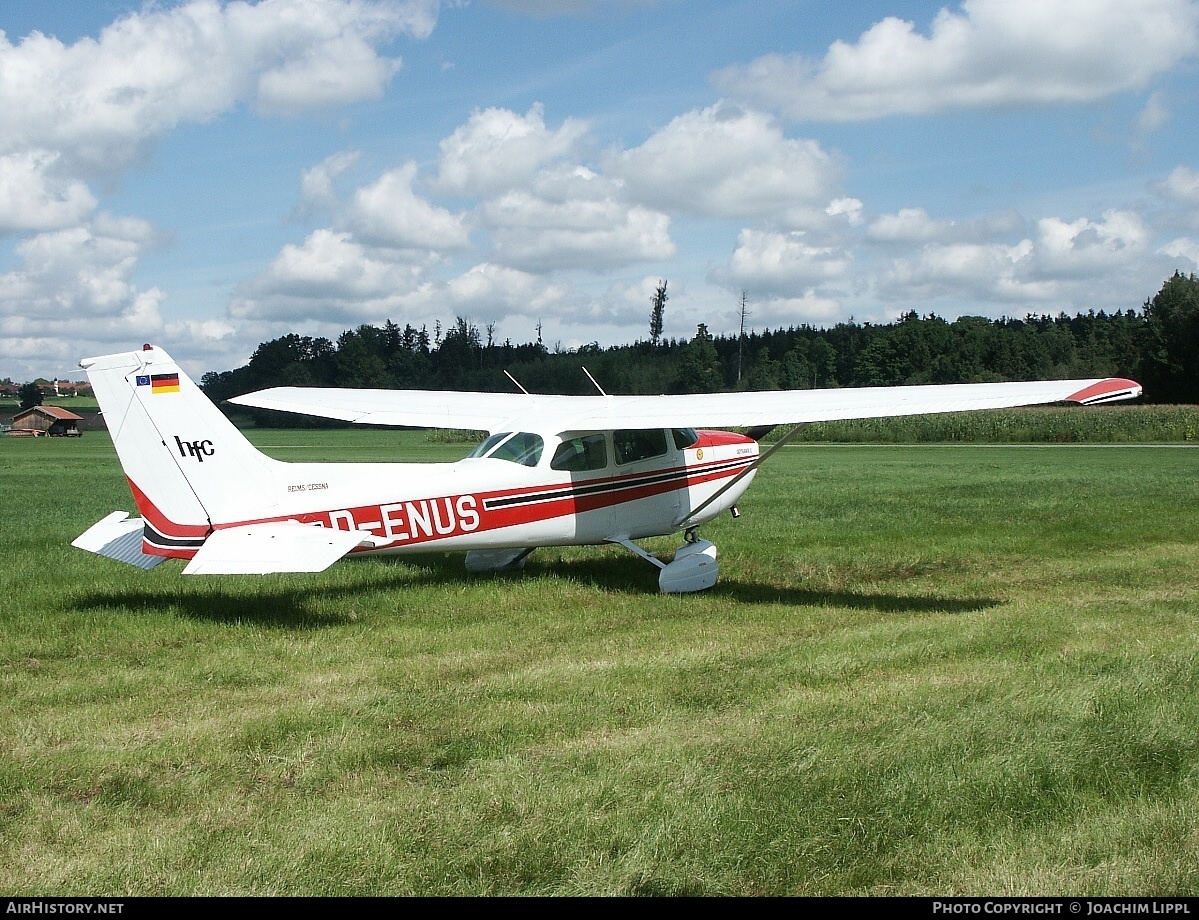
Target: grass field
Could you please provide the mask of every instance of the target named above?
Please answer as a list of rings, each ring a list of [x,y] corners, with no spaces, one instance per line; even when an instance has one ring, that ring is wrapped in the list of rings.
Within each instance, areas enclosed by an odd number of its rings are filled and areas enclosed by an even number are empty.
[[[318,575],[185,578],[173,562],[146,573],[70,548],[71,539],[110,510],[133,508],[106,434],[0,442],[0,895],[1199,895],[1199,452],[1186,444],[1118,446],[788,446],[765,466],[735,520],[725,516],[703,530],[721,549],[721,583],[699,596],[657,595],[655,569],[618,548],[538,550],[520,576],[468,577],[459,555],[346,561]],[[463,448],[380,431],[259,432],[251,437],[280,459],[455,459]],[[668,554],[674,538],[648,542]]]

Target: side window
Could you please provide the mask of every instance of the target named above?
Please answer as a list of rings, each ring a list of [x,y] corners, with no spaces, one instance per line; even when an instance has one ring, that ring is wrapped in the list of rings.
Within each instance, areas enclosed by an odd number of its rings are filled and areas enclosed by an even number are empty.
[[[627,429],[615,431],[613,435],[615,456],[617,464],[626,464],[665,454],[667,450],[665,430],[659,429],[647,430]]]
[[[563,441],[557,449],[551,462],[551,468],[557,470],[575,472],[603,469],[607,466],[606,440],[604,434],[592,434]]]

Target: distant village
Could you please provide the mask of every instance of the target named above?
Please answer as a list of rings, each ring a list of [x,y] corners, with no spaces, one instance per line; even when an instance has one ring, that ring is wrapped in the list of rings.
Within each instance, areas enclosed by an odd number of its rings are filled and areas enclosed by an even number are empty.
[[[44,398],[71,397],[89,397],[93,395],[91,384],[85,381],[74,382],[65,380],[57,381],[48,381],[40,378],[34,382],[40,389]],[[19,401],[22,384],[15,384],[10,381],[0,382],[0,401]]]

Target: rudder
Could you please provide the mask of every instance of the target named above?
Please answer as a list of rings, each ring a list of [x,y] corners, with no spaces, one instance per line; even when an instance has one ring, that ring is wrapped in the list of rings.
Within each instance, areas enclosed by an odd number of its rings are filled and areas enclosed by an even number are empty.
[[[271,512],[275,461],[257,450],[162,349],[146,346],[142,350],[84,359],[80,364],[86,370],[138,508],[146,524],[145,539],[148,548],[163,555],[189,556],[216,525],[268,517]]]

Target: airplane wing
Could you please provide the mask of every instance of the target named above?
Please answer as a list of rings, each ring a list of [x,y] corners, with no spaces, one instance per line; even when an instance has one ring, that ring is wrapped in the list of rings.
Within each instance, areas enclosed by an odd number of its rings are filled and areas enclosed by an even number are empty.
[[[557,432],[630,428],[706,427],[713,428],[747,427],[994,409],[1068,401],[1088,405],[1139,398],[1142,385],[1123,377],[1070,380],[796,390],[649,396],[564,396],[446,391],[279,387],[235,397],[228,401],[238,405],[344,420],[360,424],[498,432],[528,429]]]
[[[514,420],[535,418],[557,400],[591,398],[582,397],[538,396],[526,394],[415,390],[287,387],[277,387],[227,399],[232,404],[327,418],[362,424],[495,432],[514,430]]]

